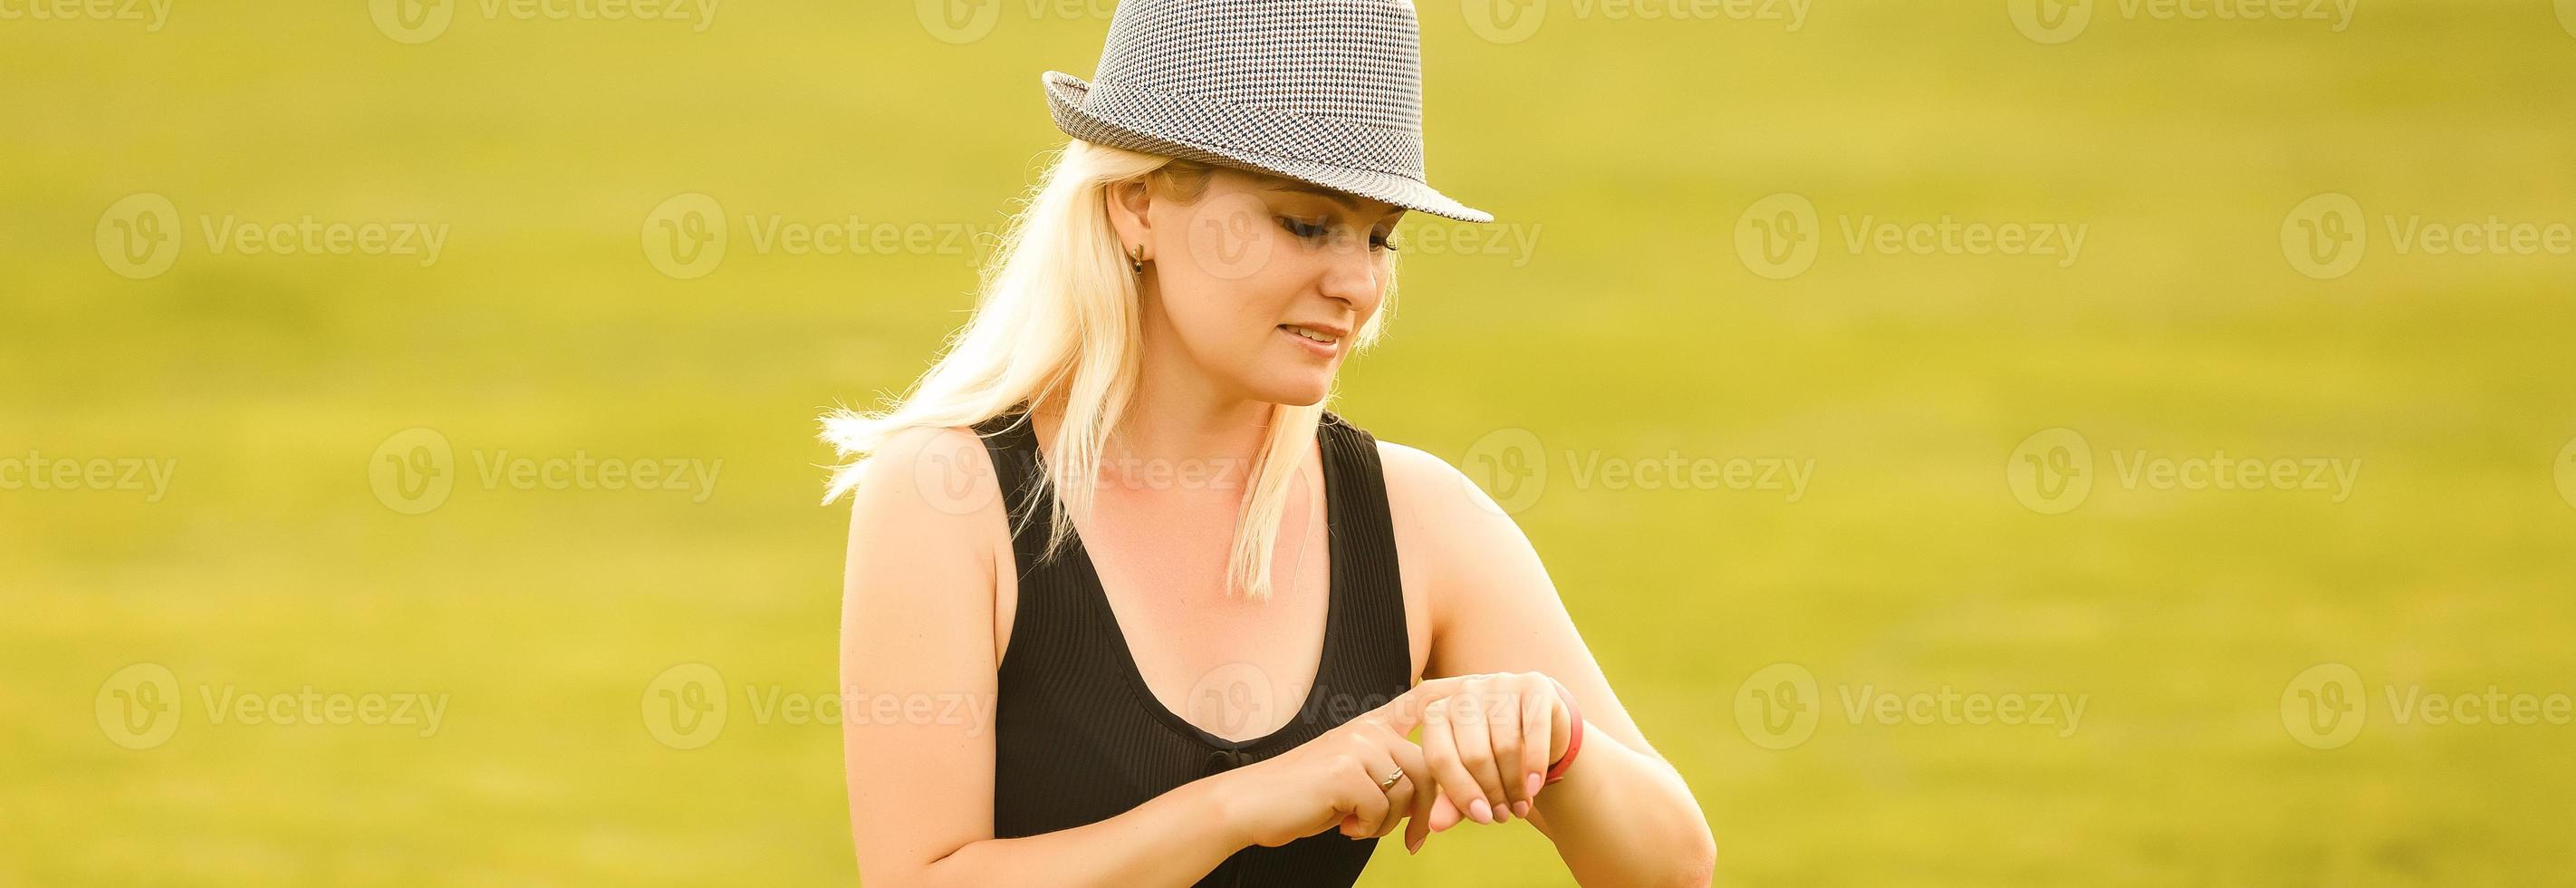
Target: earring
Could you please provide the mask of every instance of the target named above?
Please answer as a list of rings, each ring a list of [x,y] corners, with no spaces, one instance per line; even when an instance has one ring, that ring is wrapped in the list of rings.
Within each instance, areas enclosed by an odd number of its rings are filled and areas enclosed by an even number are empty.
[[[1141,274],[1143,270],[1143,248],[1140,243],[1130,248],[1131,269],[1137,274]]]

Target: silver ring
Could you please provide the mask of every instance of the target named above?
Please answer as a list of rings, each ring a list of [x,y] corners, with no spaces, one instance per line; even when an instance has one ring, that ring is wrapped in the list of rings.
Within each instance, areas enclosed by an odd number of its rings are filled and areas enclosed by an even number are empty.
[[[1382,791],[1389,789],[1402,779],[1405,773],[1400,766],[1379,782],[1379,786]]]

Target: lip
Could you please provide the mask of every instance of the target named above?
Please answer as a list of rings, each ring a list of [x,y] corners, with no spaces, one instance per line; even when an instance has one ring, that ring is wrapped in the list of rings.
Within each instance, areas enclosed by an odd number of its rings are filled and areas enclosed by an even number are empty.
[[[1348,335],[1345,329],[1317,324],[1283,324],[1273,328],[1282,336],[1297,345],[1320,357],[1330,358],[1339,354],[1342,344],[1348,340]],[[1321,343],[1287,329],[1292,326],[1300,326],[1333,336],[1338,340],[1332,344]]]

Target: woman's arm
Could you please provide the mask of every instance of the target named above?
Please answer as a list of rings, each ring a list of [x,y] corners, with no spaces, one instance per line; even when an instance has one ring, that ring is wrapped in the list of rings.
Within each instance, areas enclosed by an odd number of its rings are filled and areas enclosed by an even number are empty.
[[[862,876],[869,887],[1040,885],[1051,886],[1185,886],[1193,884],[1246,844],[1233,839],[1217,815],[1218,778],[1210,777],[1179,787],[1115,817],[1077,828],[1020,838],[975,840],[903,877],[885,878],[863,865]]]
[[[1679,773],[1650,746],[1617,697],[1581,638],[1532,546],[1508,516],[1465,476],[1441,460],[1414,448],[1380,442],[1401,553],[1425,558],[1433,618],[1431,651],[1424,678],[1482,673],[1537,672],[1552,676],[1572,691],[1585,722],[1583,749],[1562,780],[1541,790],[1531,822],[1550,838],[1578,883],[1587,886],[1707,886],[1713,877],[1715,848],[1705,816]]]
[[[1185,785],[1121,815],[1075,829],[1013,839],[993,839],[993,720],[997,689],[993,604],[998,571],[1013,569],[999,491],[982,443],[968,431],[911,430],[897,436],[861,468],[849,537],[841,652],[845,750],[855,853],[869,888],[1017,885],[1112,886],[1189,885],[1248,843],[1218,803],[1222,774]]]

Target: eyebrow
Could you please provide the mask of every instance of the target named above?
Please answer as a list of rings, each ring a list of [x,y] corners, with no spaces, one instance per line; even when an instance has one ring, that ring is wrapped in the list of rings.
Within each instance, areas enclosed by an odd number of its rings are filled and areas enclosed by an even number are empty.
[[[1301,183],[1266,186],[1265,190],[1277,192],[1296,192],[1313,194],[1329,198],[1354,211],[1359,211],[1358,199],[1353,196],[1343,192]],[[1395,206],[1385,215],[1394,216],[1404,211],[1405,207]]]

